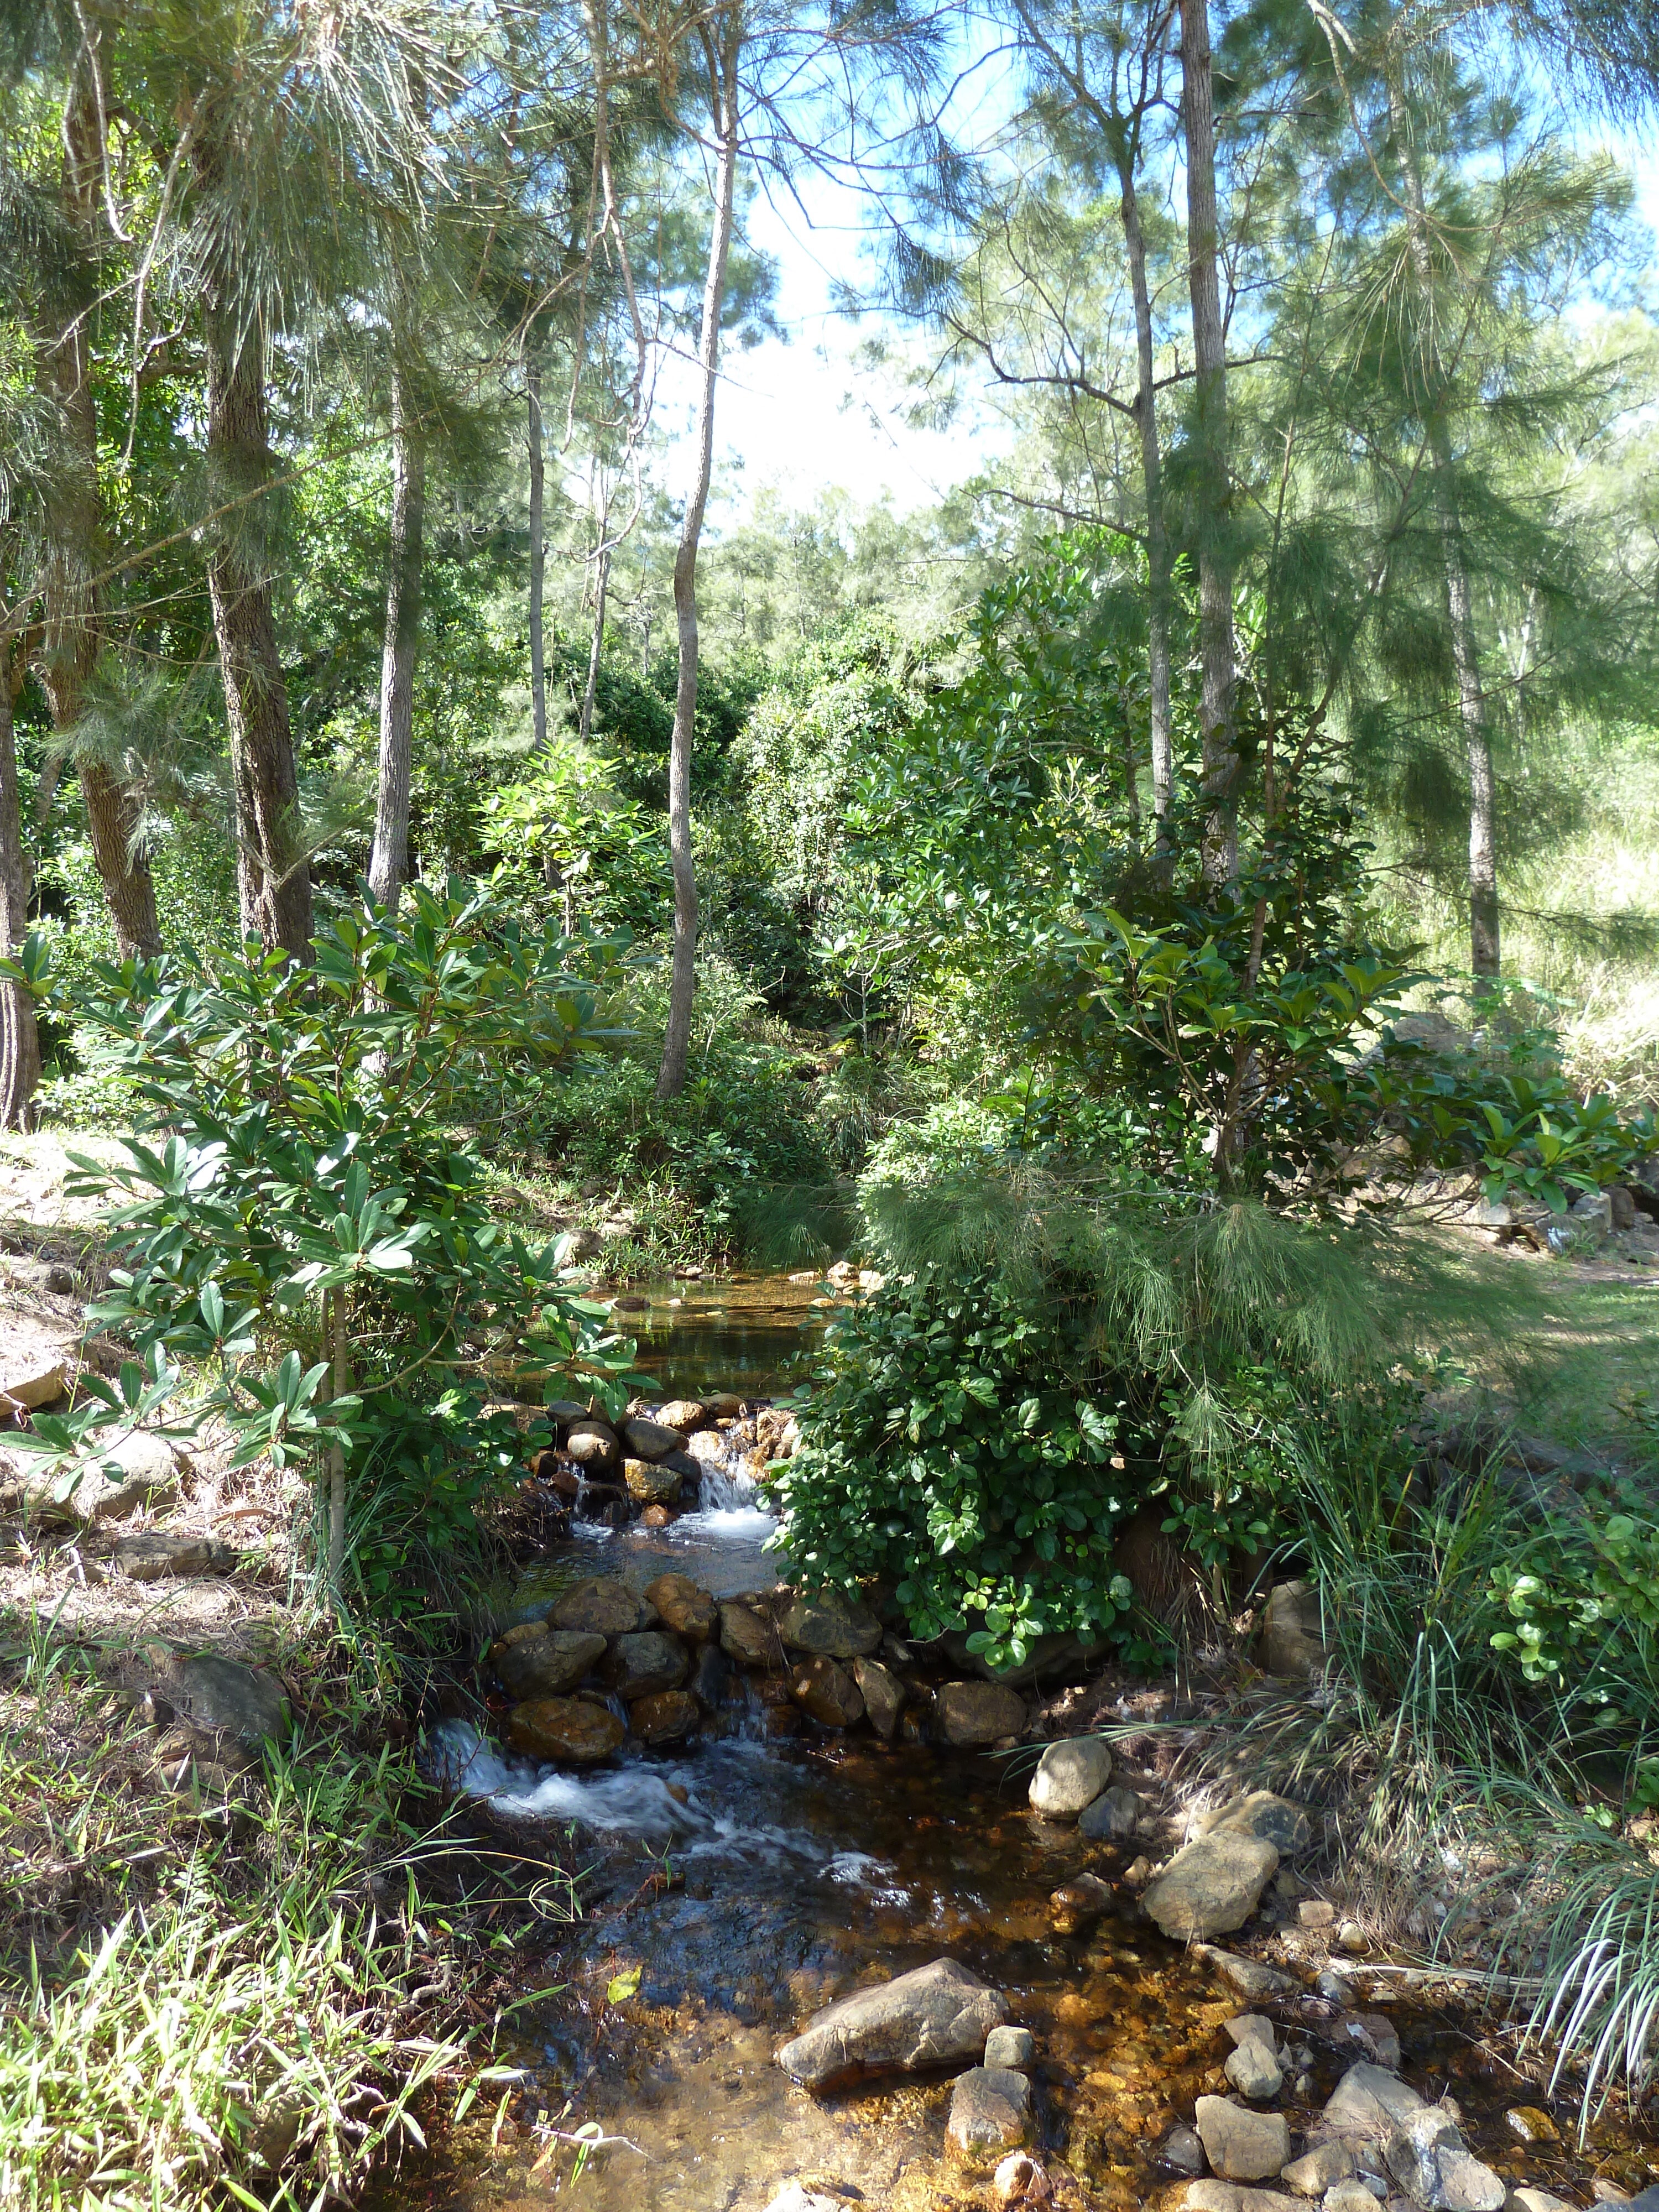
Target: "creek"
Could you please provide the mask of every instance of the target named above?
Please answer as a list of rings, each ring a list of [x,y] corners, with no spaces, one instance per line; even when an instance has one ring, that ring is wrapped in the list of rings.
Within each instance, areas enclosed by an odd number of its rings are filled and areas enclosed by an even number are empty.
[[[761,2212],[787,2179],[803,2177],[875,2212],[988,2203],[984,2187],[954,2176],[943,2158],[949,2079],[893,2080],[823,2099],[795,2087],[773,2061],[775,2046],[839,1995],[947,1955],[1006,1992],[1010,2019],[1035,2031],[1039,2138],[1062,2205],[1141,2204],[1170,2181],[1158,2148],[1203,2092],[1223,2089],[1224,2021],[1247,2008],[1224,1979],[1143,1923],[1105,1918],[1075,1936],[1056,1933],[1050,1893],[1083,1871],[1121,1866],[1111,1848],[1032,1814],[1025,1801],[1030,1758],[1000,1759],[814,1729],[780,1735],[753,1678],[734,1674],[729,1701],[692,1747],[652,1753],[630,1741],[610,1769],[574,1773],[506,1757],[459,1721],[434,1730],[430,1753],[454,1785],[488,1801],[520,1839],[571,1832],[586,1869],[582,1910],[534,1981],[561,1985],[520,2015],[525,2097],[499,2122],[491,2100],[373,2199],[380,2212],[540,2212],[557,2200],[594,2212]],[[775,1580],[772,1523],[739,1470],[706,1468],[699,1508],[660,1530],[585,1524],[526,1573],[502,1609],[503,1625],[537,1615],[564,1585],[597,1574],[621,1576],[639,1590],[670,1568],[727,1597]],[[1471,2148],[1503,2173],[1588,2203],[1597,2154],[1517,2142],[1504,2112],[1540,2100],[1490,2046],[1453,2015],[1390,2005],[1408,2081],[1426,2096],[1455,2093]],[[784,1385],[811,1309],[694,1321],[695,1346],[641,1345],[665,1393],[716,1372],[737,1389]],[[1305,2083],[1281,2100],[1293,2131],[1305,2131],[1354,2055],[1318,2039],[1316,2002],[1275,2005],[1282,2027],[1314,2051]],[[731,1328],[744,1332],[744,1359],[713,1365]],[[586,2154],[567,2139],[586,2124],[610,2140]]]

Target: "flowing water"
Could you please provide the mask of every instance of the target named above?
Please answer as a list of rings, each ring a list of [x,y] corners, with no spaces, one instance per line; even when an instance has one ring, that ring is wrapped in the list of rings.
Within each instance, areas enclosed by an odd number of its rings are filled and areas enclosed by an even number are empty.
[[[537,2212],[559,2200],[591,2212],[761,2212],[787,2179],[811,2178],[875,2211],[987,2201],[942,2161],[948,2079],[889,2082],[823,2100],[793,2086],[772,2061],[775,2046],[835,1996],[947,1954],[1006,1991],[1010,2018],[1036,2032],[1040,2135],[1064,2203],[1120,2207],[1143,2203],[1171,2178],[1158,2166],[1158,2145],[1201,2092],[1223,2088],[1224,2021],[1244,2008],[1229,1986],[1146,1927],[1106,1919],[1077,1936],[1056,1934],[1048,1897],[1060,1883],[1121,1857],[1028,1811],[1024,1774],[998,1760],[862,1736],[775,1735],[754,1684],[735,1676],[732,1701],[696,1747],[654,1754],[631,1745],[612,1771],[576,1775],[505,1759],[458,1722],[434,1731],[431,1753],[453,1782],[516,1820],[573,1830],[591,1873],[583,1915],[526,1987],[562,1985],[520,2014],[525,2094],[515,2118],[498,2119],[488,2094],[463,2126],[382,2191],[379,2212]],[[764,1545],[773,1528],[741,1473],[710,1469],[700,1509],[659,1533],[584,1525],[520,1584],[507,1618],[542,1609],[559,1586],[593,1572],[617,1573],[640,1589],[667,1567],[690,1574],[720,1596],[764,1587],[776,1577]],[[1586,2203],[1595,2157],[1517,2144],[1504,2110],[1540,2100],[1450,2019],[1390,2008],[1405,2047],[1404,2073],[1426,2095],[1454,2090],[1473,2146],[1500,2170]],[[1304,2130],[1353,2055],[1319,2041],[1319,2007],[1291,2005],[1279,2019],[1313,2053],[1306,2092],[1284,2102],[1293,2130]],[[608,2140],[590,2154],[568,2140],[586,2124]],[[1646,2179],[1624,2146],[1626,2186]]]

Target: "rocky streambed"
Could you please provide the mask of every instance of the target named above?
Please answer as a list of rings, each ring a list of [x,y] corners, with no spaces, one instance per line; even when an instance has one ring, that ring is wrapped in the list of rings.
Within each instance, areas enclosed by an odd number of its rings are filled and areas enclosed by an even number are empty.
[[[587,1875],[582,1914],[527,1978],[517,2080],[387,2187],[381,2206],[524,2212],[568,2196],[599,2212],[933,2212],[933,2207],[1154,2204],[1177,2212],[1558,2212],[1648,2190],[1650,2148],[1609,2129],[1577,2143],[1571,2116],[1461,2013],[1401,1995],[1343,1897],[1321,1893],[1318,1824],[1305,1808],[1258,1792],[1182,1800],[1168,1784],[1171,1689],[1123,1685],[1115,1708],[1127,1739],[1066,1736],[1066,1698],[1048,1682],[984,1680],[960,1646],[915,1646],[862,1606],[806,1599],[779,1583],[754,1462],[790,1449],[782,1410],[708,1398],[634,1410],[606,1466],[561,1451],[571,1529],[504,1600],[485,1664],[489,1731],[452,1720],[433,1732],[432,1758],[520,1851],[573,1836]],[[644,1504],[630,1462],[674,1471],[680,1485]],[[593,1418],[569,1408],[562,1446]]]

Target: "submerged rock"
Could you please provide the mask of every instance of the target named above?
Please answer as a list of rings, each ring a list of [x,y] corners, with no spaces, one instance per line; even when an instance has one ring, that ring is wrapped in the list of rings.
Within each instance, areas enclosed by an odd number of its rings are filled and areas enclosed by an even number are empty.
[[[611,1755],[622,1744],[627,1732],[622,1721],[605,1707],[585,1698],[550,1698],[529,1701],[514,1707],[508,1718],[507,1733],[512,1747],[533,1757],[580,1765],[592,1764]]]
[[[1145,1902],[1148,1913],[1168,1936],[1189,1942],[1241,1928],[1255,1910],[1265,1886],[1277,1870],[1279,1853],[1271,1843],[1243,1833],[1215,1833],[1195,1841],[1179,1852],[1146,1892]]]
[[[1206,2162],[1201,2141],[1194,2130],[1184,2124],[1177,2124],[1165,2138],[1158,2153],[1158,2164],[1176,2175],[1195,2178],[1204,2174]]]
[[[888,1741],[894,1736],[908,1693],[902,1682],[886,1666],[872,1658],[862,1656],[854,1659],[851,1670],[865,1703],[866,1714],[877,1733]]]
[[[588,1578],[562,1593],[546,1616],[550,1627],[598,1634],[607,1638],[642,1631],[655,1625],[656,1611],[617,1577]]]
[[[577,1685],[605,1654],[607,1639],[597,1632],[550,1629],[545,1621],[526,1622],[508,1630],[490,1646],[489,1656],[507,1691],[517,1700],[559,1695]]]
[[[1024,1700],[1012,1688],[988,1683],[953,1682],[942,1685],[936,1694],[935,1712],[939,1729],[948,1744],[959,1748],[983,1747],[1022,1732],[1026,1721]]]
[[[1023,2149],[1008,2154],[997,2166],[991,2184],[990,2194],[994,2212],[1011,2212],[1012,2207],[1023,2206],[1037,2212],[1053,2201],[1053,2185],[1044,2166]]]
[[[657,1610],[666,1629],[697,1643],[707,1642],[718,1633],[720,1607],[711,1594],[687,1576],[666,1571],[646,1587],[645,1597]]]
[[[1211,2167],[1221,2179],[1246,2182],[1276,2178],[1291,2159],[1289,2124],[1282,2114],[1259,2112],[1220,2097],[1207,2094],[1195,2100],[1195,2125]]]
[[[1244,1958],[1212,1945],[1203,1943],[1194,1944],[1193,1955],[1224,1977],[1246,1999],[1298,1993],[1302,1986],[1291,1974],[1254,1960]]]
[[[978,2058],[991,2029],[1004,2023],[1006,2008],[1001,1996],[952,1960],[939,1960],[875,1987],[859,1990],[821,2013],[775,2055],[781,2068],[811,2089],[828,2090],[875,2073],[915,2070]]]
[[[1024,2143],[1030,2133],[1031,2117],[1031,2086],[1024,2074],[1006,2068],[977,2066],[960,2075],[954,2087],[946,2130],[947,2142],[958,2157],[976,2163],[990,2163]]]
[[[1032,1809],[1052,1818],[1074,1818],[1082,1814],[1106,1789],[1111,1779],[1112,1760],[1109,1747],[1097,1738],[1080,1737],[1052,1743],[1044,1751],[1030,1781],[1028,1795]]]
[[[1180,2212],[1305,2212],[1305,2207],[1297,2199],[1275,2191],[1249,2187],[1212,2178],[1188,2182],[1173,2201]],[[1370,2212],[1376,2212],[1375,2199]]]
[[[840,1592],[830,1591],[810,1596],[793,1595],[780,1616],[777,1629],[785,1644],[794,1650],[842,1661],[871,1655],[879,1647],[883,1632],[879,1621],[864,1606]]]

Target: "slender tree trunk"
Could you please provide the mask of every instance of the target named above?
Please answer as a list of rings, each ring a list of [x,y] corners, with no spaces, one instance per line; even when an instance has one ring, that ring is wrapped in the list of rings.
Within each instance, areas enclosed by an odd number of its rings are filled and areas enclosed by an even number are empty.
[[[602,549],[598,558],[596,578],[596,603],[585,690],[579,721],[579,734],[585,743],[591,735],[596,701],[597,685],[605,630],[611,553],[603,541],[608,527],[608,516],[601,516]]]
[[[685,511],[672,574],[678,648],[678,672],[669,773],[669,830],[674,894],[674,919],[670,1006],[656,1095],[661,1099],[678,1096],[685,1084],[691,1030],[697,924],[697,896],[690,831],[690,769],[698,678],[697,556],[711,475],[720,333],[731,238],[738,140],[738,70],[742,34],[740,9],[732,5],[723,19],[720,83],[713,89],[719,150],[715,206],[703,299],[700,347],[701,384],[696,421],[696,477]]]
[[[1194,356],[1198,441],[1197,497],[1203,793],[1207,809],[1202,846],[1203,872],[1212,884],[1237,879],[1239,762],[1236,726],[1236,662],[1229,524],[1230,503],[1224,340],[1218,272],[1218,229],[1215,193],[1212,90],[1207,0],[1181,0],[1182,84],[1182,104],[1188,186],[1188,246]]]
[[[1167,848],[1174,780],[1170,698],[1170,569],[1163,493],[1161,453],[1156,413],[1154,345],[1145,241],[1133,170],[1133,155],[1125,145],[1120,173],[1121,189],[1121,213],[1131,283],[1137,342],[1137,391],[1135,409],[1140,446],[1146,520],[1150,749],[1157,844],[1160,851]]]
[[[6,953],[15,956],[27,934],[28,871],[22,842],[14,722],[14,645],[9,638],[0,641],[0,928]],[[0,980],[0,1129],[26,1129],[32,1125],[32,1103],[41,1073],[38,1027],[33,997],[21,984]]]
[[[104,618],[101,594],[93,584],[102,534],[88,310],[94,286],[91,273],[100,217],[100,186],[104,154],[89,60],[82,56],[64,115],[61,201],[65,223],[88,258],[87,297],[65,329],[51,333],[46,343],[43,380],[57,404],[62,425],[60,469],[47,503],[42,675],[57,733],[67,736],[81,719],[88,682],[101,648]],[[161,950],[153,879],[140,836],[141,811],[136,799],[106,763],[88,757],[78,763],[93,850],[123,957],[152,956]]]
[[[1420,366],[1427,385],[1424,409],[1460,720],[1464,739],[1469,793],[1468,883],[1471,963],[1475,976],[1497,977],[1501,967],[1500,921],[1497,877],[1495,780],[1469,573],[1462,529],[1451,436],[1446,414],[1443,371],[1431,337],[1425,335],[1426,357]],[[1413,139],[1411,115],[1400,82],[1389,78],[1390,115],[1399,148],[1412,264],[1422,297],[1425,334],[1432,332],[1434,306],[1432,251],[1425,189]]]
[[[529,528],[530,547],[529,615],[532,723],[532,757],[539,759],[544,752],[547,740],[547,719],[544,621],[545,562],[544,445],[540,363],[532,355],[526,362],[529,470]]]
[[[239,318],[234,303],[214,300],[205,312],[210,484],[214,507],[242,501],[219,519],[208,559],[208,578],[224,690],[235,793],[240,905],[242,932],[303,962],[310,958],[313,912],[310,872],[299,834],[297,772],[273,611],[271,519],[258,498],[250,499],[271,474],[260,336]]]
[[[409,865],[414,678],[420,625],[426,456],[423,429],[410,395],[406,371],[400,365],[393,370],[392,483],[390,517],[390,551],[380,704],[379,775],[375,830],[369,866],[369,882],[375,900],[395,911]]]

